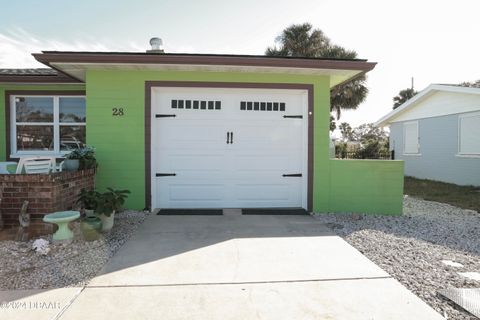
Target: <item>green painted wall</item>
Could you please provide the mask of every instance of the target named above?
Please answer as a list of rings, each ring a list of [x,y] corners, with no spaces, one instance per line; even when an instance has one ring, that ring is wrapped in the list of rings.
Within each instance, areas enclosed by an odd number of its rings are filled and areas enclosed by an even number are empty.
[[[14,90],[84,90],[85,86],[82,84],[63,84],[61,85],[55,84],[33,85],[15,84],[0,84],[0,148],[0,161],[6,161],[6,143],[5,110],[5,91]]]
[[[310,76],[242,73],[200,72],[190,72],[170,71],[166,72],[134,71],[87,71],[87,142],[96,147],[99,164],[97,183],[99,188],[113,186],[121,188],[128,187],[132,192],[127,205],[138,209],[144,207],[144,101],[145,81],[157,80],[180,81],[242,82],[277,83],[303,83],[314,84],[315,154],[317,165],[315,169],[316,183],[316,194],[314,206],[319,209],[320,203],[328,201],[328,196],[320,191],[328,189],[328,141],[329,119],[329,78],[325,76]],[[112,111],[113,107],[123,107],[126,116],[120,117],[112,117]]]
[[[376,160],[330,160],[330,188],[328,192],[329,198],[329,212],[349,212],[376,213],[393,215],[402,213],[403,201],[403,183],[404,175],[403,171],[404,165],[404,161]]]
[[[144,125],[145,81],[165,80],[170,81],[254,82],[265,83],[305,83],[314,85],[314,207],[314,212],[358,212],[396,214],[401,213],[403,182],[403,161],[329,160],[329,77],[322,76],[208,72],[154,71],[92,71],[87,72],[86,90],[87,94],[87,143],[96,147],[99,166],[97,177],[97,188],[103,189],[109,186],[130,189],[132,193],[126,205],[133,209],[143,209],[145,188],[144,174]],[[0,87],[0,110],[4,109],[4,90],[57,90],[61,89],[78,90],[84,87],[68,85],[14,86]],[[5,135],[1,135],[0,144],[0,160],[5,160]],[[121,117],[112,115],[112,108],[123,108],[125,114]],[[0,112],[0,132],[5,132],[4,112]]]

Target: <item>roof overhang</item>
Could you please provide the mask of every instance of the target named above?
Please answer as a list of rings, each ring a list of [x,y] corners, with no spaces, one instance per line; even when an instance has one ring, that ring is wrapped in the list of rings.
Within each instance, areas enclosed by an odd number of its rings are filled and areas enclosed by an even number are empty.
[[[72,78],[64,74],[60,73],[54,75],[0,75],[0,84],[13,84],[11,83],[20,84],[74,84],[81,83],[81,81],[75,78]]]
[[[400,106],[390,112],[375,122],[373,126],[379,127],[383,127],[387,126],[392,122],[398,117],[403,114],[404,114],[413,108],[419,103],[439,91],[457,93],[476,94],[480,94],[480,88],[475,88],[458,86],[450,85],[432,84],[420,92]]]
[[[168,70],[191,71],[226,72],[245,72],[310,75],[329,75],[331,88],[364,74],[374,68],[376,64],[365,60],[344,60],[328,59],[260,56],[186,54],[123,53],[75,52],[67,52],[47,51],[37,54],[33,54],[36,60],[46,65],[81,81],[85,80],[87,70],[150,70],[157,71]]]

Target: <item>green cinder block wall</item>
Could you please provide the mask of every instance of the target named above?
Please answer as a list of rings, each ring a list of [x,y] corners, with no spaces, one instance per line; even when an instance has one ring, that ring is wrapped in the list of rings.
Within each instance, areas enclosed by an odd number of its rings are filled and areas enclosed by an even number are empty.
[[[396,215],[402,213],[403,203],[404,162],[397,160],[339,160],[333,159],[329,161],[330,169],[329,208],[329,212],[354,212],[378,214]]]

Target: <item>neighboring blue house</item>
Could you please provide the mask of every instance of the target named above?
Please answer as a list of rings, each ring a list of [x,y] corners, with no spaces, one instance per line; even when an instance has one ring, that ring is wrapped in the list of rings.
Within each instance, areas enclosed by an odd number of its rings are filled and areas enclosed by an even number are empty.
[[[480,88],[465,87],[452,85],[442,85],[432,84],[399,107],[383,117],[374,124],[379,127],[390,126],[390,148],[396,159],[405,160],[405,175],[425,179],[440,181],[462,185],[469,185],[480,186]]]

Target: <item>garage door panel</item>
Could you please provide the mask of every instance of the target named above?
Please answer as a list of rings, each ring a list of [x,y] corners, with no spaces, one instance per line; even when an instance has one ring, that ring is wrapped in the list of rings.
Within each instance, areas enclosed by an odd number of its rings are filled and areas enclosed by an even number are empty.
[[[226,160],[226,156],[222,154],[206,154],[203,152],[196,153],[184,154],[173,155],[162,157],[159,163],[160,167],[166,167],[173,170],[178,173],[182,172],[205,171],[223,171],[222,168]]]
[[[169,200],[174,201],[211,201],[215,200],[218,201],[224,199],[226,195],[225,190],[225,184],[214,184],[196,183],[198,184],[191,183],[179,184],[170,184],[169,189]]]
[[[273,201],[277,201],[279,200],[288,201],[289,197],[289,190],[288,186],[283,185],[261,184],[252,184],[248,185],[239,185],[235,186],[235,191],[237,195],[235,200],[250,200]]]
[[[215,125],[204,126],[198,125],[199,120],[194,123],[189,121],[184,121],[182,124],[177,121],[175,123],[171,123],[167,126],[165,125],[157,131],[156,139],[159,140],[158,147],[162,149],[175,148],[192,148],[197,149],[210,148],[214,149],[224,145],[226,142],[226,129],[222,126],[213,126]]]
[[[290,94],[284,90],[178,88],[165,88],[157,92],[152,102],[152,113],[176,114],[171,118],[156,118],[153,114],[152,163],[156,172],[175,173],[175,177],[153,177],[154,193],[154,206],[161,208],[230,208],[285,207],[303,207],[304,185],[307,174],[304,170],[306,158],[305,150],[306,114],[305,97],[300,94]],[[189,99],[199,99],[221,101],[221,110],[201,110],[185,109],[185,102]],[[272,110],[241,110],[241,102],[250,101],[253,108],[255,102],[271,103]],[[172,108],[171,99],[184,100],[182,109]],[[284,178],[282,174],[297,174],[302,173],[304,177]],[[301,115],[305,118],[294,119],[284,118],[283,115]],[[232,143],[227,143],[227,133],[233,133]],[[279,111],[280,103],[284,103],[285,111]],[[273,110],[273,103],[277,103],[277,110]]]
[[[247,172],[252,171],[257,173],[257,171],[264,172],[281,172],[289,168],[289,159],[284,157],[279,157],[279,155],[261,155],[251,154],[249,155],[238,155],[234,157],[234,170],[242,172]]]

